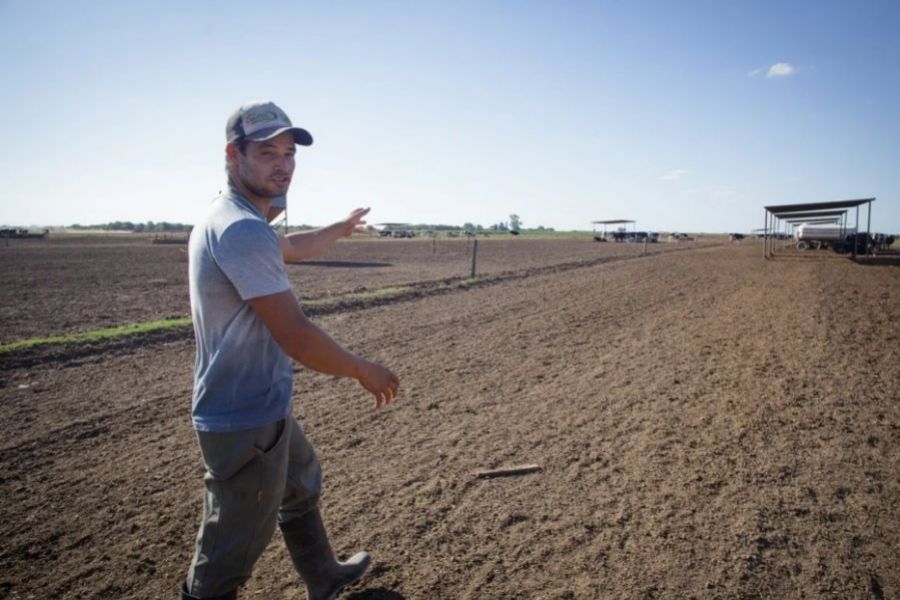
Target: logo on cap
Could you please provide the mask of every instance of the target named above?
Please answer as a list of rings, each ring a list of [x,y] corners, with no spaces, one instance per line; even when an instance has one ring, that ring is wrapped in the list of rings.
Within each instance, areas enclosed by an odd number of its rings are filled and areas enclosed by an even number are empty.
[[[287,131],[291,131],[296,144],[308,146],[312,144],[312,137],[305,129],[294,127],[284,111],[271,102],[254,102],[243,105],[229,118],[226,127],[226,139],[230,142],[242,138],[254,141],[260,141],[268,139]]]
[[[254,125],[259,123],[278,120],[282,119],[286,121],[288,120],[274,111],[264,110],[255,111],[251,110],[243,115],[243,121],[248,125]]]

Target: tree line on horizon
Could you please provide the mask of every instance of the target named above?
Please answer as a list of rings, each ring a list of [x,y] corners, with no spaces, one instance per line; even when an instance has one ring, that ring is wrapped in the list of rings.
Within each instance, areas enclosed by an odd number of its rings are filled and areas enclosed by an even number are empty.
[[[141,222],[135,223],[128,221],[116,221],[103,224],[83,225],[79,224],[75,224],[68,226],[69,229],[78,230],[91,230],[114,231],[133,232],[137,233],[146,232],[190,232],[193,226],[189,224],[177,223],[147,221],[146,223]]]
[[[510,221],[501,221],[486,227],[480,224],[475,224],[468,221],[461,226],[457,225],[435,224],[402,224],[403,226],[415,231],[430,231],[441,232],[445,231],[456,232],[501,232],[518,231],[523,229],[523,223],[520,217],[515,214],[510,214]],[[540,225],[528,230],[530,231],[545,232],[555,232],[554,228]],[[373,225],[367,228],[374,230]]]
[[[143,233],[188,233],[194,228],[191,224],[149,221],[145,222],[116,221],[107,223],[84,225],[76,223],[66,228],[78,231],[92,230]],[[480,224],[474,224],[468,221],[462,225],[430,224],[418,224],[408,225],[409,229],[418,230],[445,231],[467,231],[478,232],[489,231],[506,232],[511,230],[518,231],[521,227],[521,221],[518,215],[512,214],[509,222],[501,222],[485,227]],[[289,225],[290,230],[303,230],[314,229],[314,226],[304,224],[302,225]],[[554,228],[538,226],[533,231],[540,231],[553,232]],[[373,226],[367,228],[374,230]]]

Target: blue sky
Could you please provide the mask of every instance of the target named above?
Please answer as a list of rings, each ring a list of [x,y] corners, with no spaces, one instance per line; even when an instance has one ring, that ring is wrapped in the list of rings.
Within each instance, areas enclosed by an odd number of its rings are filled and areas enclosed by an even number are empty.
[[[291,223],[327,224],[358,206],[372,206],[371,221],[493,224],[518,213],[525,225],[588,230],[593,219],[632,218],[642,230],[746,231],[763,225],[763,205],[874,197],[873,230],[900,232],[900,2],[721,2],[256,2],[56,2],[0,0],[0,69],[4,83],[0,100],[7,140],[0,150],[0,223],[14,225],[63,225],[121,220],[195,222],[224,183],[224,124],[229,114],[245,100],[272,99],[315,136],[315,145],[301,151],[289,198]]]

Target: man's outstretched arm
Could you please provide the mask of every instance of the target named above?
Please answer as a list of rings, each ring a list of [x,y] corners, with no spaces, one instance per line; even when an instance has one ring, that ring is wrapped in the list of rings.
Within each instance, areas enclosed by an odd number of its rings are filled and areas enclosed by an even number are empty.
[[[297,232],[286,235],[279,235],[282,254],[285,262],[294,262],[313,257],[323,251],[342,237],[346,237],[363,230],[365,223],[364,217],[369,213],[369,208],[357,208],[345,219],[328,226],[308,231]]]
[[[249,300],[250,307],[261,319],[276,341],[288,355],[310,369],[327,374],[354,378],[375,397],[375,409],[390,403],[396,396],[400,380],[389,369],[351,353],[336,342],[324,331],[306,317],[292,292],[286,291]]]

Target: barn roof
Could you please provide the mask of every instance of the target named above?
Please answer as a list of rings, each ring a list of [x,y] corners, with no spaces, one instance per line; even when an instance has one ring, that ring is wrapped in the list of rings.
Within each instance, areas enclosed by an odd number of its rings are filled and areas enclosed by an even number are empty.
[[[847,209],[857,207],[863,204],[875,201],[875,197],[871,198],[856,199],[826,202],[780,205],[766,206],[765,209],[769,212],[778,216],[784,213],[801,212],[822,211],[838,209]]]
[[[842,210],[826,210],[818,211],[814,210],[810,211],[779,213],[775,214],[779,219],[786,220],[808,218],[831,217],[838,217],[844,215],[848,209]]]
[[[637,221],[631,220],[626,220],[621,219],[617,220],[604,220],[592,221],[593,224],[602,224],[606,225],[613,224],[619,224],[634,223]]]
[[[808,220],[812,219],[823,220],[841,220],[844,215],[844,212],[840,211],[835,213],[831,212],[819,213],[814,213],[810,214],[806,213],[790,214],[783,215],[779,218],[784,221],[793,222],[801,220]]]

